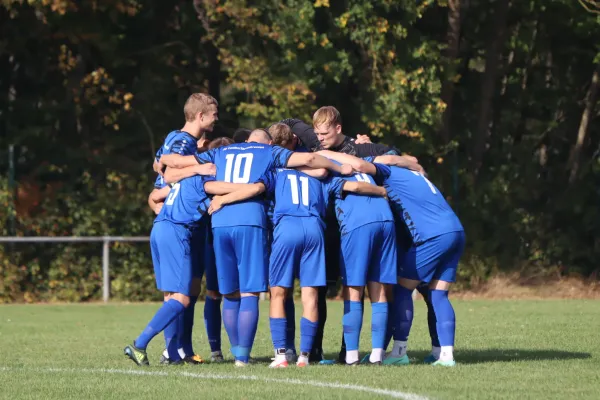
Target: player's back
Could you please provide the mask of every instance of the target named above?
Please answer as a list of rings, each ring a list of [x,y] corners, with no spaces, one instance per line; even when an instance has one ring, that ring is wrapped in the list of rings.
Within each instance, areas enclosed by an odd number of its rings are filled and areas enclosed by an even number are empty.
[[[213,178],[208,178],[196,175],[182,180],[173,185],[155,222],[167,221],[191,227],[196,227],[202,224],[205,216],[208,217],[207,210],[210,204],[210,200],[204,189],[204,183],[209,180],[213,180]]]
[[[240,143],[214,149],[196,156],[199,162],[213,162],[217,168],[216,180],[234,183],[256,183],[271,167],[285,166],[292,152],[284,148],[258,143]],[[245,201],[225,206],[221,212],[213,214],[212,223],[213,228],[218,227],[238,226],[242,225],[251,226],[267,227],[267,222],[265,206],[265,202],[263,198],[256,197]]]
[[[285,216],[304,217],[313,217],[318,218],[321,223],[326,211],[328,197],[324,191],[323,183],[319,180],[294,169],[278,168],[266,175],[267,179],[261,179],[267,188],[267,192],[273,196],[275,201],[273,212],[273,223],[277,224],[281,218]]]
[[[464,230],[458,218],[437,187],[430,182],[425,176],[415,171],[393,166],[389,167],[377,164],[378,174],[382,172],[383,182],[388,192],[388,196],[392,204],[392,208],[396,216],[404,221],[416,245],[426,240],[439,235]]]
[[[361,226],[371,223],[389,221],[393,221],[394,219],[387,200],[381,197],[349,193],[345,197],[337,196],[335,206],[336,216],[340,226],[340,230],[342,235]],[[349,181],[355,181],[375,184],[374,180],[370,175],[362,173],[357,173],[353,175],[341,177],[343,179]]]

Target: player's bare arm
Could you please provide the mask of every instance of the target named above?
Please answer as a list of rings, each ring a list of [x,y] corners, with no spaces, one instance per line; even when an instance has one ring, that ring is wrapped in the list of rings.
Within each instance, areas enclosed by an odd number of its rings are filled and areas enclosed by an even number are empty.
[[[247,188],[255,184],[232,183],[220,181],[211,181],[204,184],[204,189],[206,193],[214,195],[226,195],[233,192]]]
[[[326,178],[329,174],[328,170],[324,168],[319,168],[315,169],[307,167],[298,167],[300,168],[296,168],[296,170],[300,171],[314,178],[321,180]]]
[[[322,150],[317,153],[327,158],[334,160],[341,163],[350,165],[355,171],[362,173],[366,173],[372,175],[376,174],[376,169],[373,164],[352,155],[336,152],[328,150]]]
[[[406,155],[402,156],[392,155],[384,155],[375,157],[374,162],[387,165],[391,165],[408,169],[422,173],[425,172],[423,168],[415,157]]]
[[[179,168],[183,168],[199,164],[194,155],[184,156],[177,154],[169,154],[167,155],[162,155],[159,161],[154,165],[155,171],[158,169],[158,173],[162,174],[164,167]]]
[[[158,215],[163,206],[164,202],[170,191],[170,186],[166,186],[160,189],[155,188],[150,194],[148,198],[148,205],[156,215]]]
[[[164,173],[164,181],[170,184],[177,182],[185,178],[197,175],[212,176],[216,175],[216,166],[210,162],[205,164],[198,164],[190,167],[180,168],[172,168],[168,167]]]
[[[342,189],[346,192],[350,192],[360,194],[378,196],[383,197],[387,197],[387,192],[385,188],[380,186],[374,185],[366,182],[362,182],[346,181]]]
[[[287,164],[287,167],[292,168],[306,166],[313,168],[324,168],[342,175],[349,175],[353,173],[353,170],[351,166],[345,164],[341,166],[320,155],[312,153],[299,153],[295,152],[290,157]]]
[[[209,207],[208,211],[210,215],[211,215],[219,210],[225,205],[246,200],[256,196],[264,192],[265,190],[265,185],[262,183],[256,183],[254,184],[232,184],[235,185],[239,185],[240,189],[223,196],[214,196]]]

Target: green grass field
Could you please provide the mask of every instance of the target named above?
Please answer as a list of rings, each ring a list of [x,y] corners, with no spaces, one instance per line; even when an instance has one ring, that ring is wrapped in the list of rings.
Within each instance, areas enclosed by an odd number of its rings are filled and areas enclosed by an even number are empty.
[[[199,399],[250,398],[279,399],[297,397],[330,399],[335,398],[476,399],[600,399],[600,302],[591,300],[562,300],[524,301],[455,301],[458,325],[456,358],[459,365],[455,368],[437,368],[422,364],[421,360],[428,353],[429,345],[423,304],[417,303],[409,350],[412,365],[400,367],[374,367],[314,366],[304,369],[271,370],[267,368],[272,351],[268,326],[268,303],[262,303],[261,319],[253,354],[261,362],[244,369],[237,369],[231,364],[163,367],[157,364],[163,343],[162,336],[155,339],[148,348],[152,367],[140,369],[122,355],[122,348],[138,334],[157,308],[158,304],[66,305],[22,305],[0,306],[0,399]],[[341,332],[342,302],[330,302],[326,349],[337,353]],[[197,322],[194,339],[196,351],[205,357],[210,353],[205,338],[202,315],[203,303],[196,307]],[[370,349],[370,335],[367,328],[361,338],[361,349]],[[364,325],[370,327],[368,305]],[[224,330],[223,342],[228,343]]]

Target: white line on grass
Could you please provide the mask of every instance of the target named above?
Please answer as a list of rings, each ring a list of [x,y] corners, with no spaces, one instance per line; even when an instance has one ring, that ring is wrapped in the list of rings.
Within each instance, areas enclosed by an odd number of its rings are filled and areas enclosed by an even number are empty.
[[[18,370],[52,373],[100,373],[130,375],[159,376],[180,376],[199,379],[228,380],[249,380],[285,384],[340,389],[371,393],[396,398],[408,400],[428,400],[427,397],[415,394],[386,389],[381,389],[365,386],[348,384],[333,382],[328,382],[283,378],[271,378],[252,375],[233,375],[202,373],[178,372],[168,372],[136,370],[112,369],[89,369],[59,368],[22,368],[0,367],[0,371],[20,371]]]

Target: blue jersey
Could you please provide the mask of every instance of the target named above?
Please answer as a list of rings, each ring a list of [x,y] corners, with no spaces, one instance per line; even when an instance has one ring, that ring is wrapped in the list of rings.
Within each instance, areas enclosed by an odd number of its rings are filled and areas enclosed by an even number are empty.
[[[393,215],[388,203],[383,197],[364,195],[349,193],[344,197],[340,196],[336,197],[335,206],[336,217],[340,227],[341,234],[344,235],[349,232],[364,225],[377,222],[394,221]],[[364,173],[357,173],[353,175],[340,177],[347,181],[355,181],[375,184],[373,177]]]
[[[269,170],[273,168],[284,168],[293,152],[281,147],[257,143],[240,143],[214,149],[195,156],[199,163],[215,163],[217,171],[216,180],[235,183],[255,183]],[[264,228],[268,228],[264,199],[256,197],[242,202],[227,205],[219,212],[212,216],[212,228],[238,226],[256,226]]]
[[[204,221],[204,219],[208,220],[208,216],[207,211],[210,204],[210,199],[204,189],[204,182],[215,180],[213,177],[204,177],[196,175],[197,176],[188,177],[173,185],[169,193],[159,214],[156,218],[154,222],[158,222],[166,220],[178,224],[194,227],[200,226]]]
[[[198,139],[186,132],[178,130],[176,130],[169,133],[166,138],[164,144],[160,147],[156,153],[155,160],[158,161],[163,154],[170,154],[191,155],[196,153]],[[159,189],[167,185],[162,176],[159,175],[156,179],[154,187]]]
[[[329,199],[333,193],[340,197],[345,181],[336,177],[321,181],[299,171],[292,169],[279,168],[274,171],[270,171],[259,180],[265,184],[267,194],[274,198],[273,218],[272,221],[275,226],[283,216],[308,217],[316,217],[322,222],[325,215]]]
[[[404,221],[413,239],[413,243],[417,245],[431,238],[447,233],[463,231],[463,228],[458,218],[446,201],[441,192],[422,174],[403,168],[378,164],[374,164],[377,169],[377,179],[381,180],[387,191],[395,215]]]

